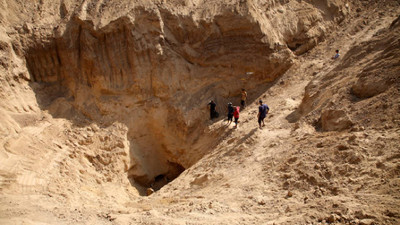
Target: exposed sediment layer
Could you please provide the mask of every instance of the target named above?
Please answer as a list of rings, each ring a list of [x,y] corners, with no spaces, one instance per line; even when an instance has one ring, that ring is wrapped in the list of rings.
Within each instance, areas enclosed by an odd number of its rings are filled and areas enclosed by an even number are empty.
[[[129,10],[116,17],[99,17],[93,10],[105,11],[103,15],[110,13],[111,8],[85,2],[78,6],[64,2],[60,5],[60,23],[52,29],[45,26],[39,30],[26,23],[18,30],[19,43],[14,44],[15,48],[25,60],[32,81],[47,86],[59,86],[61,91],[52,91],[50,95],[64,98],[78,111],[94,121],[105,123],[121,122],[128,127],[127,137],[129,141],[130,163],[127,175],[147,187],[159,176],[176,177],[175,173],[189,167],[215,146],[220,137],[206,133],[204,120],[208,117],[207,112],[198,108],[204,108],[210,99],[215,99],[222,115],[225,111],[224,104],[229,101],[238,104],[240,88],[249,89],[250,101],[260,94],[251,90],[266,90],[268,85],[289,69],[295,56],[306,52],[323,39],[327,28],[343,19],[350,6],[340,3],[334,4],[327,1],[316,5],[312,3],[284,2],[267,3],[261,6],[250,3],[231,3],[215,11],[204,11],[200,14],[189,7],[182,11],[172,10],[168,7],[128,6]],[[52,102],[46,97],[38,100],[42,109],[49,109],[55,116],[69,118],[56,104],[65,104],[65,100]],[[32,85],[37,92],[42,89]],[[288,23],[283,26],[281,19]]]

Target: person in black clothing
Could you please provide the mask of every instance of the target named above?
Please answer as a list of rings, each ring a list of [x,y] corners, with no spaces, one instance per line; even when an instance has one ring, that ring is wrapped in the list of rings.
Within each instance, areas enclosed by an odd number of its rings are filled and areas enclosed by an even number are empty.
[[[210,118],[211,120],[218,117],[218,112],[216,110],[216,104],[212,99],[208,104],[208,105],[210,109]]]
[[[228,125],[230,125],[233,120],[234,109],[231,102],[229,102],[228,105]]]

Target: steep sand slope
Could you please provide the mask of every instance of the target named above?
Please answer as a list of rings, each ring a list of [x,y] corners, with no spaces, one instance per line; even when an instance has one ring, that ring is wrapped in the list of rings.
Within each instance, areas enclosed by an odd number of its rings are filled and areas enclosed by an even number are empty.
[[[146,139],[146,133],[137,134],[123,114],[117,119],[105,116],[99,121],[99,117],[72,100],[67,90],[55,86],[33,83],[23,86],[30,75],[20,67],[11,66],[4,71],[15,76],[2,76],[1,106],[0,197],[0,224],[257,224],[362,223],[398,224],[400,219],[399,184],[400,95],[399,90],[399,22],[391,24],[400,11],[385,1],[379,5],[360,5],[360,12],[349,17],[311,51],[297,57],[293,55],[293,66],[271,83],[262,83],[249,91],[251,102],[241,114],[239,128],[234,129],[223,121],[208,122],[206,109],[199,116],[198,132],[201,136],[189,151],[172,152],[168,159],[183,157],[180,162],[189,167],[177,178],[150,196],[144,198],[145,188],[126,176],[132,164],[132,145],[138,137],[145,136],[141,144],[156,142],[163,132],[157,129],[158,122],[169,128],[176,120],[141,122],[142,117],[135,118],[141,126],[151,125],[156,134]],[[262,99],[272,108],[262,131],[257,128],[256,118],[258,98]],[[103,100],[114,104],[99,106],[107,110],[120,109],[116,102],[120,101],[109,96]],[[169,3],[184,11],[191,2],[178,1]],[[337,48],[341,49],[341,56],[338,61],[329,59]],[[221,100],[219,111],[223,111],[223,100],[238,100],[236,95]],[[98,3],[84,6],[89,8],[102,5]],[[98,24],[109,24],[100,18]],[[147,153],[147,158],[154,158],[154,154]],[[69,7],[65,0],[63,12]],[[164,116],[154,113],[155,119]],[[178,166],[168,170],[172,174]],[[235,90],[241,85],[235,84]],[[198,149],[203,151],[196,155]]]
[[[399,207],[398,171],[399,139],[399,55],[398,36],[399,28],[389,28],[393,18],[370,23],[366,29],[356,35],[336,40],[335,46],[321,45],[299,60],[298,65],[289,71],[261,97],[271,107],[271,113],[263,130],[257,129],[256,116],[256,101],[241,114],[239,129],[233,131],[222,122],[213,125],[214,129],[224,128],[224,132],[231,132],[212,153],[204,158],[150,199],[139,202],[142,207],[149,207],[148,212],[143,212],[137,221],[148,221],[148,216],[155,217],[150,223],[165,219],[170,222],[180,223],[183,219],[172,219],[172,217],[189,218],[193,223],[228,224],[232,223],[303,224],[323,222],[342,224],[354,223],[369,224],[375,223],[394,224],[398,223]],[[321,96],[327,95],[332,105],[324,109],[346,110],[354,127],[343,131],[323,132],[321,127],[312,120],[322,117],[317,104],[309,104],[309,113],[293,124],[290,115],[297,112],[296,108],[301,102],[305,105],[309,98],[303,98],[305,85],[315,85],[318,81],[325,85],[313,86]],[[392,81],[381,95],[360,99],[349,91],[359,82],[357,75],[378,61],[387,65],[373,68],[385,73],[375,76]],[[342,58],[338,61],[331,60],[324,55],[339,46],[342,51]],[[351,59],[355,48],[364,53],[362,62],[357,58]],[[345,75],[341,73],[345,63],[352,72]],[[338,81],[331,77],[340,75],[340,85],[334,84]],[[373,46],[378,52],[369,50],[371,43],[380,43]],[[332,127],[342,121],[327,122]],[[380,83],[369,89],[379,89]],[[346,102],[348,98],[352,100],[351,104]],[[380,108],[386,109],[374,114]]]
[[[264,3],[260,2],[218,1],[216,5],[208,5],[209,1],[168,3],[119,1],[110,2],[94,1],[29,2],[31,3],[16,2],[4,3],[3,23],[7,25],[4,32],[8,39],[3,42],[5,56],[2,61],[6,70],[4,77],[4,92],[34,92],[37,100],[7,109],[13,113],[21,108],[28,114],[35,110],[48,110],[53,117],[69,119],[74,125],[81,126],[81,121],[73,119],[79,112],[102,128],[118,122],[127,127],[125,137],[130,145],[118,145],[125,151],[129,148],[128,177],[140,186],[149,187],[160,175],[172,180],[184,169],[190,167],[216,145],[216,141],[202,135],[207,125],[204,121],[207,111],[198,109],[198,105],[206,105],[213,97],[217,102],[236,101],[238,93],[242,87],[261,93],[266,84],[275,80],[291,67],[296,54],[304,53],[324,39],[327,29],[344,20],[351,7],[343,1],[318,3],[293,1]],[[103,159],[109,153],[93,153],[89,158],[99,155]],[[15,16],[22,12],[29,12],[33,15]],[[248,70],[252,72],[251,80],[247,75]],[[91,142],[89,149],[95,149]]]

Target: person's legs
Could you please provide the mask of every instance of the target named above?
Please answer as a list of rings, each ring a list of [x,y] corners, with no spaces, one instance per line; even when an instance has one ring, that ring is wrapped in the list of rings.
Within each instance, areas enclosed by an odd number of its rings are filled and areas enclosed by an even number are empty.
[[[259,128],[261,128],[261,121],[262,121],[261,117],[258,117],[258,120]]]
[[[241,105],[243,109],[245,106],[245,101],[243,100],[241,100]]]
[[[212,119],[217,118],[217,111],[210,111],[210,118]]]
[[[235,129],[237,127],[238,121],[239,118],[235,118]]]
[[[233,116],[233,115],[228,114],[228,125],[231,124]]]

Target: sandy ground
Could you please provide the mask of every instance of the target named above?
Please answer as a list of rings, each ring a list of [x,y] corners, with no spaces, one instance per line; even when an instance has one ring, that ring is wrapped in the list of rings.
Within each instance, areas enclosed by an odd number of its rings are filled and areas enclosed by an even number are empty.
[[[400,224],[400,153],[399,50],[399,28],[388,29],[397,15],[393,12],[386,14],[377,10],[367,17],[354,17],[306,54],[296,57],[294,64],[288,71],[268,86],[254,92],[248,105],[240,114],[240,122],[237,130],[223,120],[208,122],[204,135],[211,135],[202,140],[219,143],[199,160],[175,179],[150,196],[143,196],[146,190],[126,178],[129,165],[129,131],[126,124],[119,122],[101,125],[72,110],[73,119],[57,118],[53,112],[70,110],[70,103],[64,98],[57,99],[57,108],[43,111],[37,106],[35,94],[29,89],[18,91],[11,101],[1,103],[0,113],[2,118],[0,162],[0,224],[328,224]],[[394,74],[395,78],[387,89],[368,98],[355,98],[350,90],[359,75],[371,66],[388,75]],[[349,129],[325,131],[320,120],[322,112],[327,109],[344,111],[353,124]],[[258,129],[257,116],[258,98],[268,104],[270,111],[262,129]],[[336,49],[342,50],[339,60],[330,59]],[[298,110],[307,105],[310,111]],[[368,49],[373,43],[377,51]],[[362,59],[357,58],[361,51],[364,55]],[[290,119],[296,114],[296,120]]]

